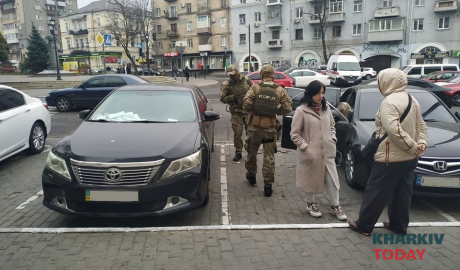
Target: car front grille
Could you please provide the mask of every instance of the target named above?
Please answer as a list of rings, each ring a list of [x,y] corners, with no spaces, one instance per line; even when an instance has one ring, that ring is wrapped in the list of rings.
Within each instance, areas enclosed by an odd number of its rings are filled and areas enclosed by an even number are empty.
[[[146,185],[159,169],[164,160],[160,160],[152,162],[122,163],[107,163],[85,162],[71,159],[72,169],[78,181],[81,185],[116,185],[121,186]],[[110,172],[115,174],[111,179]]]
[[[343,76],[346,81],[356,81],[358,78],[358,76]]]
[[[417,168],[421,171],[434,175],[460,175],[460,158],[445,158],[421,157],[418,161]]]
[[[123,203],[101,202],[79,202],[71,201],[67,200],[67,205],[69,209],[76,212],[91,213],[132,213],[155,212],[163,209],[166,205],[167,201],[165,200],[157,201],[146,203],[135,203],[131,202]]]

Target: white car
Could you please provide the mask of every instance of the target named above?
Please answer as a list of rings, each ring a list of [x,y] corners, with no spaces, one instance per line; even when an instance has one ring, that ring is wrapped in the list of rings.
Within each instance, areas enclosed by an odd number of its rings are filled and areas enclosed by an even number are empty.
[[[319,73],[309,70],[295,70],[288,75],[294,78],[295,78],[295,87],[299,87],[304,88],[308,86],[312,81],[317,80],[321,81],[325,86],[329,86],[330,84],[330,79],[327,75],[323,75]]]
[[[363,67],[362,69],[363,71],[361,73],[361,77],[366,80],[369,80],[377,75],[377,72],[372,68],[367,67]]]
[[[51,129],[51,118],[46,103],[43,103],[40,99],[31,97],[24,93],[8,86],[0,85],[0,161],[1,161],[17,153],[27,149],[30,154],[36,154],[42,152],[45,147],[45,140]]]

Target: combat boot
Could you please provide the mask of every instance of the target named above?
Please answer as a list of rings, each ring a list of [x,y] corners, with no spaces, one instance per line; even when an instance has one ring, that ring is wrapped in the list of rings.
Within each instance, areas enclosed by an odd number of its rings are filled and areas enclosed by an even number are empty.
[[[253,175],[249,172],[246,173],[246,178],[250,183],[251,185],[255,185],[256,183],[256,179],[255,175]]]
[[[271,197],[273,192],[272,187],[271,185],[265,185],[264,188],[264,195],[267,197]]]

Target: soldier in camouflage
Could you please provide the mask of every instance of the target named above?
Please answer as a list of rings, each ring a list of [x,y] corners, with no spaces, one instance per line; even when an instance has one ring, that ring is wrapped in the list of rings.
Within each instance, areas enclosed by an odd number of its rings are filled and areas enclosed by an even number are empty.
[[[239,73],[235,65],[230,65],[227,69],[229,77],[229,81],[225,83],[220,94],[220,100],[222,103],[229,104],[229,108],[231,115],[231,121],[234,137],[235,155],[233,159],[235,161],[241,160],[242,156],[243,142],[242,138],[243,128],[247,131],[248,112],[242,107],[244,97],[252,84],[251,80],[247,77]]]
[[[252,114],[249,123],[250,127],[248,127],[245,147],[248,152],[248,156],[245,161],[245,166],[247,171],[246,176],[251,185],[256,185],[257,161],[257,153],[261,143],[263,146],[263,153],[264,157],[263,162],[262,173],[264,180],[264,193],[266,197],[270,197],[273,193],[272,186],[274,182],[275,166],[275,160],[274,153],[275,153],[277,129],[280,122],[276,119],[276,115],[285,115],[292,111],[292,101],[287,92],[284,88],[274,82],[274,68],[269,64],[265,64],[260,71],[261,83],[255,83],[249,90],[243,100],[243,107]]]

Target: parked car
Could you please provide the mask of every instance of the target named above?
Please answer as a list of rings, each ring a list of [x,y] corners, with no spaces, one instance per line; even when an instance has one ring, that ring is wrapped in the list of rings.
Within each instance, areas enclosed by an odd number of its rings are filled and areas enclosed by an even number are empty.
[[[446,84],[460,83],[460,75],[456,75],[458,76],[455,76],[450,79],[443,82],[437,82],[434,84],[441,86],[448,85]]]
[[[145,76],[149,76],[147,75],[154,76],[165,76],[165,72],[163,71],[158,71],[160,70],[150,68],[149,70],[145,69],[142,74]]]
[[[63,112],[71,111],[74,107],[86,107],[93,108],[107,96],[110,92],[119,87],[129,84],[149,83],[150,82],[134,75],[118,74],[109,74],[105,75],[100,75],[91,78],[79,85],[71,88],[56,90],[49,93],[46,97],[46,101],[49,106],[55,106],[58,111]]]
[[[275,71],[274,74],[274,81],[281,86],[286,87],[294,87],[295,83],[295,79],[291,77],[287,74],[282,72]],[[252,80],[251,81],[255,83],[260,82],[261,82],[260,73],[259,71],[251,73],[248,77]]]
[[[422,88],[430,91],[437,95],[449,108],[452,108],[453,102],[453,93],[451,89],[443,86],[438,85],[422,79],[409,77],[407,78],[408,82],[408,85]],[[361,83],[361,85],[377,85],[377,78]]]
[[[433,72],[444,71],[460,71],[459,66],[455,64],[418,64],[414,65],[407,65],[401,68],[402,71],[406,73],[408,77],[418,78],[425,75],[429,74]]]
[[[289,67],[278,67],[277,66],[276,71],[282,72],[286,72],[285,71],[291,68]]]
[[[454,106],[460,106],[460,83],[452,83],[454,84],[449,84],[443,85],[443,87],[448,88],[450,88],[452,91],[452,102]]]
[[[429,140],[424,156],[419,159],[414,178],[414,191],[445,193],[460,193],[460,172],[459,168],[460,160],[460,113],[456,111],[455,115],[443,104],[437,96],[430,92],[421,89],[408,87],[407,91],[419,101],[421,112],[427,125]],[[346,180],[347,184],[353,187],[360,186],[366,186],[370,171],[369,165],[363,162],[361,150],[367,143],[375,129],[375,115],[384,97],[380,93],[378,87],[374,85],[364,85],[348,88],[340,98],[340,102],[347,102],[354,109],[348,119],[337,111],[334,107],[330,106],[336,123],[337,143],[337,150],[342,154]],[[293,112],[283,118],[283,126],[282,147],[295,149],[295,145],[290,140],[290,136],[286,135],[290,133]]]
[[[442,82],[446,81],[460,74],[460,71],[441,71],[437,72],[434,72],[422,77],[424,80],[429,81],[433,83]]]
[[[72,135],[64,138],[50,151],[42,176],[44,198],[42,203],[47,207],[60,213],[90,216],[129,216],[162,215],[195,208],[205,204],[209,201],[209,189],[211,158],[214,142],[214,121],[220,118],[199,88],[184,86],[174,86],[162,84],[143,84],[141,85],[129,85],[116,89],[92,111],[86,110],[80,112],[80,117],[85,120]]]
[[[367,67],[363,67],[361,73],[362,78],[366,80],[369,80],[375,77],[376,77],[377,73],[373,68]]]
[[[294,78],[295,80],[295,87],[302,87],[304,88],[308,86],[312,81],[316,80],[320,81],[326,86],[330,85],[330,80],[329,76],[325,75],[309,70],[297,70],[290,73],[289,76]]]
[[[18,90],[8,86],[0,85],[0,161],[20,152],[26,150],[31,154],[36,154],[42,152],[45,147],[45,141],[51,129],[51,119],[47,104],[42,102],[40,99],[32,97]]]
[[[361,72],[361,68],[358,60],[355,56],[351,55],[331,55],[328,61],[326,75],[330,76],[331,83],[337,86],[342,85],[349,85],[358,84],[362,82]]]

